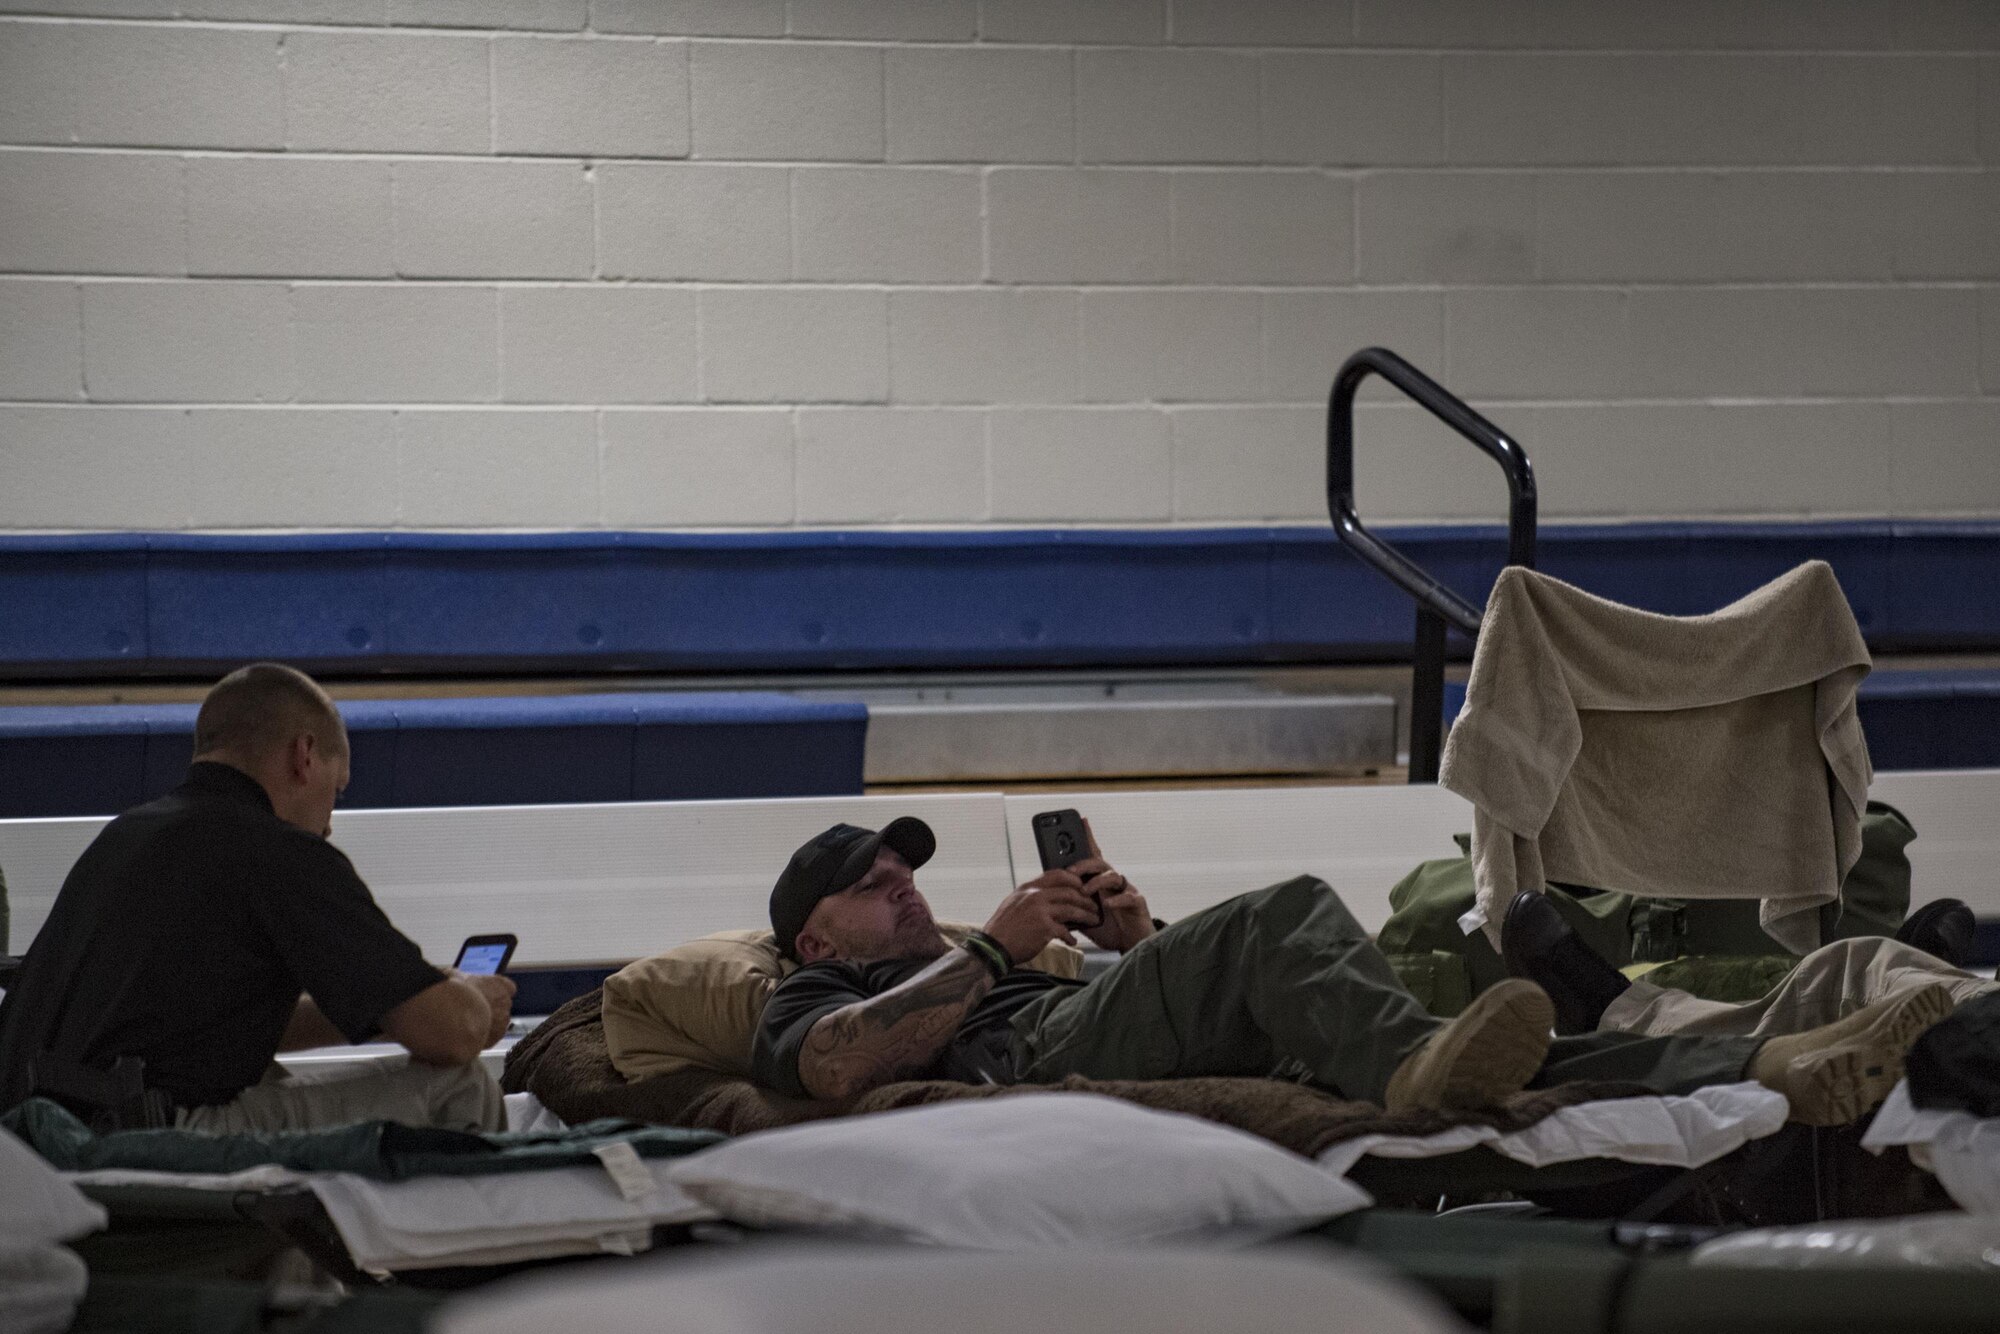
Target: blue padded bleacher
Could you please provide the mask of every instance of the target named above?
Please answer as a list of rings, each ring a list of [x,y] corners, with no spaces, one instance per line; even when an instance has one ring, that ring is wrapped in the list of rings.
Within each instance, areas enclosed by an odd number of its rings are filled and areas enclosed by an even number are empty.
[[[2000,671],[1964,669],[1876,671],[1860,687],[1858,708],[1875,767],[1881,770],[1979,768],[2000,766]]]
[[[259,657],[329,674],[535,670],[767,671],[1408,660],[1413,623],[1410,599],[1344,549],[1328,527],[887,532],[445,534],[354,533],[247,536],[128,534],[0,537],[0,677],[210,675]],[[1549,524],[1540,529],[1538,568],[1620,602],[1674,615],[1714,610],[1808,558],[1832,563],[1870,645],[1877,650],[2000,648],[2000,522],[1870,521],[1778,523]],[[1493,526],[1383,527],[1380,533],[1469,597],[1488,589],[1503,560],[1504,534]]]
[[[352,779],[342,805],[357,807],[496,805],[841,795],[861,793],[867,712],[860,703],[806,701],[766,692],[632,693],[590,695],[358,701],[341,704],[353,751]],[[195,704],[0,707],[0,818],[113,814],[168,790],[180,781],[190,760]]]
[[[2000,767],[2000,671],[1985,669],[1877,670],[1864,679],[1858,691],[1857,708],[1876,771]],[[1463,683],[1446,683],[1444,707],[1447,726],[1463,707],[1466,689]]]

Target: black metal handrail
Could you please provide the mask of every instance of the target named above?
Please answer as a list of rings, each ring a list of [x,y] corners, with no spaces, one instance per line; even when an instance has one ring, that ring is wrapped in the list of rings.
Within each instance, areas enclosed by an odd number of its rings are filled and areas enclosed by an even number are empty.
[[[1350,356],[1337,373],[1329,395],[1327,434],[1327,490],[1330,516],[1339,539],[1360,558],[1409,594],[1417,603],[1410,738],[1410,783],[1435,782],[1441,750],[1445,632],[1447,624],[1476,637],[1484,613],[1363,525],[1354,505],[1354,400],[1361,383],[1371,374],[1379,375],[1502,465],[1509,491],[1508,564],[1534,567],[1537,496],[1531,463],[1519,444],[1405,359],[1382,347],[1367,347]]]

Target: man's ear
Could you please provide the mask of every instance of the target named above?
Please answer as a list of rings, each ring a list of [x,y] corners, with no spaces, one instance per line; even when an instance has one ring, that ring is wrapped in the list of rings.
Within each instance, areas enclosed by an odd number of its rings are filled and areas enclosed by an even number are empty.
[[[830,942],[813,930],[807,929],[801,931],[795,938],[793,953],[802,965],[812,964],[831,957],[835,951]]]
[[[293,738],[286,751],[287,766],[290,777],[298,781],[304,781],[308,775],[312,761],[318,753],[317,739],[309,730]]]

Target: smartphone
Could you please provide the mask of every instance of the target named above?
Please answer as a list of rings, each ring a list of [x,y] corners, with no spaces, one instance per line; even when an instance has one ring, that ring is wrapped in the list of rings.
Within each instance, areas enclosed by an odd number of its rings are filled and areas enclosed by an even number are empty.
[[[1031,819],[1038,852],[1044,870],[1063,869],[1090,856],[1090,841],[1081,816],[1076,810],[1067,808],[1035,814]],[[1097,903],[1097,922],[1078,924],[1095,928],[1103,919],[1103,905]]]
[[[1032,817],[1032,825],[1042,866],[1046,870],[1066,868],[1089,855],[1089,838],[1080,815],[1074,808],[1038,813]]]
[[[518,943],[516,935],[502,933],[467,937],[461,946],[454,966],[460,971],[469,974],[499,974],[505,969]]]

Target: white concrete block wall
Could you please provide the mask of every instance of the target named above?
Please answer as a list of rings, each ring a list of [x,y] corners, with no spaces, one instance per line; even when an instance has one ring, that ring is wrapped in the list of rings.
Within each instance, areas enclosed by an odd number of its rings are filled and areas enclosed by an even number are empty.
[[[2000,515],[2000,6],[1953,0],[1675,0],[121,0],[0,0],[0,529],[631,528],[1321,523],[1323,396],[1339,359],[1369,342],[1396,348],[1521,437],[1537,465],[1549,518]],[[1473,452],[1376,385],[1362,403],[1358,486],[1368,515],[1407,520],[1497,518],[1501,481]]]

